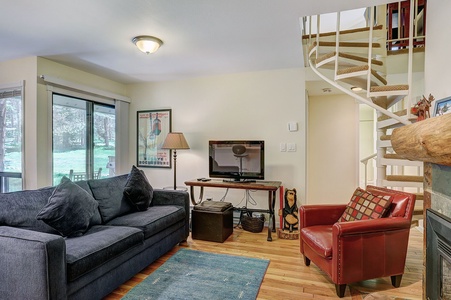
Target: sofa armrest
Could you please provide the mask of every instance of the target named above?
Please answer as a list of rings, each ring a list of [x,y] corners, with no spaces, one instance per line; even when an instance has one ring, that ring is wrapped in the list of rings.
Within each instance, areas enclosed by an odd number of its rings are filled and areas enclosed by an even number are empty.
[[[154,189],[153,194],[152,205],[176,205],[180,206],[185,207],[189,210],[189,195],[187,192],[178,190]]]
[[[336,205],[304,205],[300,207],[299,212],[300,228],[319,225],[331,225],[337,222],[340,217],[343,213],[346,208],[346,204],[340,204]]]
[[[61,236],[6,226],[0,226],[0,299],[66,299],[66,258],[65,241]]]
[[[185,237],[187,238],[189,234],[190,205],[189,195],[186,191],[174,190],[159,189],[155,189],[153,193],[152,205],[156,206],[161,205],[174,205],[183,207],[185,210]]]

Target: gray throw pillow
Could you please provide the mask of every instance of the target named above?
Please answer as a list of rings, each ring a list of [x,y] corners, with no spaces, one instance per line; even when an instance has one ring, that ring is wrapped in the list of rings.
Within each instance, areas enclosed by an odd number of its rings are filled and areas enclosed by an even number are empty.
[[[144,173],[136,167],[134,165],[128,177],[127,182],[124,188],[123,196],[133,207],[139,211],[143,211],[147,210],[152,201],[153,193],[153,189],[146,177]]]
[[[47,224],[52,227],[65,237],[71,237],[80,236],[87,231],[91,222],[91,218],[95,217],[98,209],[98,202],[85,190],[64,176],[60,183],[55,189],[49,198],[48,202],[37,215],[37,220],[42,220]]]
[[[128,177],[127,174],[99,179],[93,179],[88,181],[91,190],[95,200],[99,202],[99,209],[103,223],[106,223],[115,218],[135,211],[131,204],[123,198],[123,191]]]

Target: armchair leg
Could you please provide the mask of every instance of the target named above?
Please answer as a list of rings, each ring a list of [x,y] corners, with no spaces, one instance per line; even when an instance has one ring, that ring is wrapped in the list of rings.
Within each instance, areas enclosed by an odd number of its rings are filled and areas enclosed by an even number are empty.
[[[310,264],[310,259],[308,258],[304,255],[304,264],[307,266],[311,265]]]
[[[340,298],[344,297],[346,288],[346,284],[335,284],[336,292],[337,296]]]
[[[391,276],[391,281],[393,286],[397,288],[400,286],[402,277],[402,274],[399,275]]]

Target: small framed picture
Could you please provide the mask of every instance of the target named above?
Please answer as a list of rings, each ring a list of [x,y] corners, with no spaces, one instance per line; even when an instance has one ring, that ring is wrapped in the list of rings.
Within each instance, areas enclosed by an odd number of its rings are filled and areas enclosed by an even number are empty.
[[[433,116],[438,116],[446,114],[451,113],[451,97],[447,97],[447,98],[436,100],[434,105]]]
[[[171,109],[165,109],[161,110],[157,110],[137,111],[137,167],[171,168],[171,150],[161,148],[168,133],[171,132],[171,115],[172,113]]]

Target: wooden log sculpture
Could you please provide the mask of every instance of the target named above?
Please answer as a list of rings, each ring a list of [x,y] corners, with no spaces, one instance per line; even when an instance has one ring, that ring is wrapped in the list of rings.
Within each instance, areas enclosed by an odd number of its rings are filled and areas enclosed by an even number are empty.
[[[278,234],[279,238],[288,239],[299,239],[299,233],[298,229],[299,224],[298,215],[297,196],[297,192],[295,188],[291,189],[285,189],[284,200],[285,200],[284,207],[280,209],[279,214],[283,216],[283,229],[280,229]]]
[[[394,129],[391,138],[392,146],[396,153],[406,159],[415,160],[451,166],[451,114],[447,114],[438,117],[430,118],[420,122]]]

